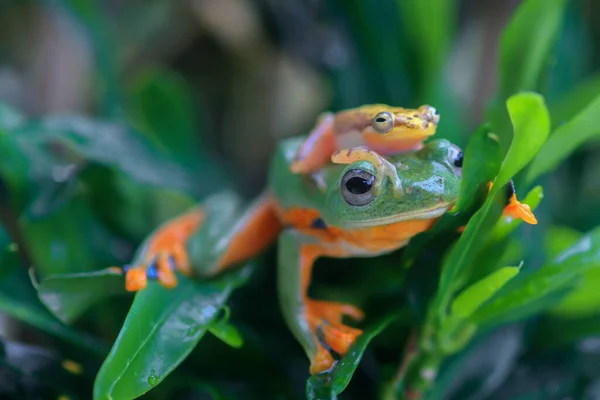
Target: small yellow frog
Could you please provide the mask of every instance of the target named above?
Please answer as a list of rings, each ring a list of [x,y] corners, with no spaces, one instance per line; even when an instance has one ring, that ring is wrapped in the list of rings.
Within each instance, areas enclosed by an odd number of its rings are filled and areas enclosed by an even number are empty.
[[[291,171],[296,174],[305,174],[317,171],[330,162],[332,155],[338,150],[364,146],[384,156],[417,150],[421,148],[424,140],[435,134],[440,118],[438,111],[429,105],[424,105],[416,109],[409,109],[381,104],[373,104],[334,113],[329,112],[321,115],[316,125],[298,151],[290,167]]]

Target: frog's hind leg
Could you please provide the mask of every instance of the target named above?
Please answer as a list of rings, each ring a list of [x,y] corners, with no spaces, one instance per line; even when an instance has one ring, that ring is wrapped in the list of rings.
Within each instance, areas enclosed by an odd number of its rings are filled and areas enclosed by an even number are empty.
[[[346,253],[343,247],[337,243],[320,243],[310,236],[291,230],[283,233],[280,238],[279,249],[279,257],[278,286],[282,309],[286,322],[303,347],[311,362],[310,369],[311,375],[330,369],[335,362],[330,349],[341,356],[345,355],[348,350],[362,331],[343,324],[342,320],[345,315],[359,321],[363,318],[363,312],[352,305],[334,302],[311,300],[307,295],[313,264],[319,256],[340,257],[345,257]]]
[[[224,193],[210,197],[201,205],[167,222],[151,235],[142,249],[135,266],[126,268],[126,290],[135,291],[145,288],[148,280],[156,279],[165,287],[172,288],[178,284],[174,271],[178,271],[185,275],[197,274],[203,276],[209,276],[256,256],[275,240],[282,228],[276,213],[272,197],[268,194],[263,195],[244,211],[240,212],[240,199],[232,193]]]
[[[290,166],[290,170],[296,174],[300,173],[305,174],[313,172],[319,169],[330,161],[331,154],[335,151],[336,145],[336,140],[334,132],[334,121],[335,117],[333,113],[326,113],[321,115],[315,127],[301,146],[297,153],[295,158]]]

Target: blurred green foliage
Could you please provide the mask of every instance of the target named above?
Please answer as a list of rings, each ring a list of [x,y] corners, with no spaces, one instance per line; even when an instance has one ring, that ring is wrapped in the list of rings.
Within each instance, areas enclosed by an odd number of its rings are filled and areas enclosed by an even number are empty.
[[[594,399],[600,397],[600,179],[600,129],[595,120],[600,103],[600,2],[593,0],[454,1],[450,0],[198,0],[180,1],[0,0],[0,397],[10,399],[128,399],[133,398],[246,399],[421,398],[434,399]],[[269,158],[282,138],[306,133],[323,110],[338,110],[375,102],[411,107],[429,103],[441,112],[438,134],[465,148],[464,174],[457,209],[443,216],[432,230],[415,237],[406,248],[388,256],[356,260],[319,260],[315,273],[314,296],[348,301],[367,310],[366,333],[332,372],[309,378],[307,359],[284,324],[277,304],[273,250],[242,268],[209,281],[182,280],[176,292],[153,286],[134,297],[123,291],[123,277],[107,266],[129,264],[140,244],[156,226],[217,191],[232,188],[249,200],[263,189]],[[539,224],[532,227],[501,217],[503,185],[513,178],[519,196],[535,210]],[[487,181],[496,182],[488,196]]]

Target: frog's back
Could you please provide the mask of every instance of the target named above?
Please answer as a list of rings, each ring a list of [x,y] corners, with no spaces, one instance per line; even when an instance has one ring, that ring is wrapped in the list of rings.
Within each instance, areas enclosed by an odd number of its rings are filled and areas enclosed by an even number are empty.
[[[275,197],[279,205],[286,209],[297,207],[315,209],[319,209],[325,198],[325,194],[318,188],[310,176],[291,173],[290,166],[300,146],[306,138],[305,136],[299,136],[282,140],[278,146],[270,166],[268,186],[271,192]]]

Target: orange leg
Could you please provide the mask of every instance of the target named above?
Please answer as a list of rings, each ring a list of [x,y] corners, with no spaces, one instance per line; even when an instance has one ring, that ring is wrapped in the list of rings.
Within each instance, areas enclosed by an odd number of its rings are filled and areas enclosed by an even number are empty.
[[[335,361],[330,349],[341,356],[346,354],[349,348],[362,333],[361,330],[342,324],[343,316],[351,317],[356,320],[361,320],[364,315],[361,310],[351,305],[334,302],[313,300],[307,297],[307,293],[311,278],[312,267],[317,258],[321,256],[337,257],[341,258],[349,256],[341,245],[334,243],[316,243],[313,238],[292,230],[284,233],[281,238],[279,246],[279,268],[278,275],[280,298],[284,315],[290,328],[305,350],[311,362],[310,373],[315,374],[328,370],[334,365]]]
[[[334,153],[336,146],[336,140],[334,130],[334,114],[328,113],[322,116],[314,129],[299,149],[295,159],[290,166],[291,171],[297,174],[301,173],[304,174],[313,172],[319,169],[330,161],[330,157]]]
[[[176,270],[185,275],[195,274],[209,276],[240,263],[257,255],[275,240],[282,228],[274,207],[272,198],[268,195],[262,196],[241,215],[238,210],[239,200],[232,195],[224,194],[211,197],[200,207],[170,221],[151,235],[142,251],[142,261],[131,267],[126,267],[126,290],[135,291],[145,288],[149,279],[157,279],[164,287],[171,288],[177,286]]]

